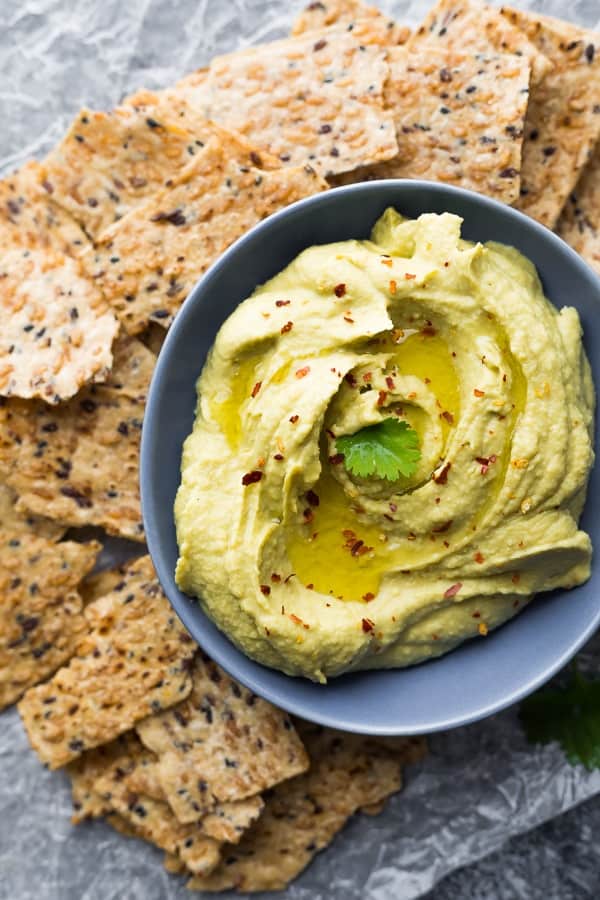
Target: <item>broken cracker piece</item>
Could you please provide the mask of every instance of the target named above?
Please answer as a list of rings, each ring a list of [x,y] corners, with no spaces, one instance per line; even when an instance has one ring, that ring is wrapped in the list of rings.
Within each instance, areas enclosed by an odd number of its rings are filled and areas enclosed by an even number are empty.
[[[347,178],[336,179],[335,183],[376,178],[420,178],[458,185],[510,203],[518,198],[524,122],[527,105],[530,68],[526,59],[504,54],[491,56],[478,54],[466,56],[424,43],[417,48],[400,47],[390,50],[390,78],[386,86],[386,102],[394,114],[400,149],[399,155],[393,160],[363,169]]]
[[[19,534],[32,534],[39,537],[45,538],[50,541],[58,541],[65,533],[65,527],[54,521],[40,516],[19,513],[16,508],[17,496],[16,492],[0,481],[0,537],[4,537],[7,532]]]
[[[328,185],[309,167],[265,171],[248,164],[246,149],[234,135],[228,141],[216,137],[209,141],[183,176],[170,187],[159,192],[104,233],[95,248],[84,259],[84,265],[91,276],[101,287],[106,298],[127,331],[132,334],[140,332],[153,321],[167,328],[185,298],[200,276],[226,248],[255,224],[277,210],[301,198],[326,189]]]
[[[131,337],[116,341],[114,351],[115,363],[104,385],[90,385],[66,403],[51,407],[41,401],[27,401],[11,398],[0,401],[0,462],[5,472],[5,481],[19,496],[17,511],[47,516],[69,526],[99,525],[110,533],[140,541],[143,537],[139,491],[139,446],[146,394],[155,358],[149,350]]]
[[[385,15],[377,8],[366,4],[359,0],[325,0],[325,2],[312,2],[299,14],[294,23],[291,34],[295,36],[321,29],[334,25],[343,25],[354,28],[357,22],[368,20],[371,42],[387,46],[398,44],[404,44],[410,36],[410,30],[407,26],[401,25]]]
[[[189,880],[187,887],[194,890],[219,891],[232,888],[250,892],[282,889],[304,869],[317,852],[326,846],[354,812],[364,806],[372,806],[399,790],[402,782],[403,752],[400,746],[395,752],[379,744],[376,740],[301,723],[299,727],[311,760],[311,767],[309,771],[277,786],[265,795],[266,806],[260,818],[236,846],[223,846],[222,861],[211,875]],[[412,745],[407,754],[412,761],[416,752]]]
[[[342,25],[243,50],[213,59],[208,71],[195,88],[187,88],[186,97],[204,116],[241,133],[259,147],[269,152],[286,165],[294,166],[309,163],[325,176],[355,170],[358,166],[388,159],[398,152],[392,117],[383,107],[383,87],[388,74],[385,49],[365,42],[370,20],[359,20],[356,34]]]
[[[50,681],[29,690],[18,706],[30,743],[42,761],[53,770],[80,756],[83,751],[110,741],[131,728],[137,721],[177,703],[188,695],[191,689],[190,671],[195,645],[173,612],[158,583],[150,559],[148,555],[138,560],[127,570],[123,587],[91,603],[83,610],[90,632],[79,644],[69,664],[58,671]]]
[[[72,656],[79,642],[89,628],[82,612],[82,602],[76,587],[84,575],[92,569],[100,547],[99,543],[56,542],[36,535],[32,529],[8,530],[3,521],[0,525],[0,709],[18,700],[26,690],[49,677]]]
[[[600,274],[600,144],[598,144],[593,156],[565,206],[557,227],[558,234],[574,249]]]
[[[550,228],[554,227],[567,200],[600,137],[600,35],[574,26],[568,23],[504,7],[503,12],[509,21],[524,32],[532,43],[551,60],[553,68],[532,91],[526,119],[521,178],[521,194],[514,206]]]
[[[49,404],[55,404],[74,396],[81,387],[90,381],[103,381],[112,365],[112,344],[118,330],[118,322],[96,285],[84,275],[78,261],[51,250],[14,248],[4,252],[0,260],[0,308],[3,324],[0,340],[0,395],[27,398],[39,397]]]
[[[420,27],[414,32],[409,42],[410,48],[419,51],[424,42],[437,45],[439,49],[465,54],[481,54],[488,56],[499,53],[512,55],[531,62],[531,84],[537,84],[552,68],[552,63],[528,38],[520,29],[510,23],[500,10],[478,0],[440,0],[429,12]]]
[[[0,249],[2,253],[13,248],[47,250],[77,258],[90,244],[85,233],[72,217],[52,200],[50,192],[44,188],[44,170],[38,162],[31,161],[0,181]]]
[[[125,743],[120,752],[110,764],[94,781],[94,789],[107,805],[132,826],[135,833],[169,853],[178,856],[189,871],[199,874],[209,873],[218,863],[220,856],[220,844],[203,834],[197,825],[183,825],[178,822],[164,801],[154,799],[139,790],[138,770],[147,762],[152,766],[153,756],[134,735],[126,735]]]
[[[213,811],[203,818],[200,823],[200,827],[203,833],[221,842],[227,842],[233,844],[238,843],[244,833],[259,817],[264,807],[264,802],[259,794],[245,799],[221,803],[214,807]]]
[[[206,121],[201,135],[197,129],[191,131],[176,110],[171,118],[163,105],[159,111],[122,106],[109,113],[82,109],[57,147],[52,150],[43,163],[43,183],[53,199],[71,214],[92,239],[96,239],[101,231],[120,218],[188,166],[202,146],[203,139],[214,132]],[[198,117],[195,113],[193,122],[197,127]]]
[[[188,700],[170,712],[151,717],[137,724],[137,731],[144,744],[159,756],[158,775],[171,808],[181,822],[196,822],[214,810],[217,801],[236,801],[258,794],[263,790],[306,769],[308,762],[303,746],[287,715],[239,685],[203,654],[199,654],[194,662],[192,691]]]

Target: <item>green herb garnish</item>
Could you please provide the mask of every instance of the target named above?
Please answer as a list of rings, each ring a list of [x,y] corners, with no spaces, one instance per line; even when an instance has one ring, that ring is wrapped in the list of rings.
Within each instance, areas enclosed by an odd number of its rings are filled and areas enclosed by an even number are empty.
[[[387,418],[376,425],[368,426],[351,435],[347,435],[336,439],[336,449],[344,455],[344,463],[347,470],[359,477],[373,476],[395,482],[400,476],[409,478],[415,473],[421,456],[417,434],[406,422],[393,418]]]
[[[572,673],[568,684],[561,688],[544,688],[522,702],[519,713],[528,740],[533,743],[548,743],[552,741],[558,741],[562,747],[569,762],[573,764],[581,763],[589,770],[600,768],[600,680],[588,680],[575,669]]]

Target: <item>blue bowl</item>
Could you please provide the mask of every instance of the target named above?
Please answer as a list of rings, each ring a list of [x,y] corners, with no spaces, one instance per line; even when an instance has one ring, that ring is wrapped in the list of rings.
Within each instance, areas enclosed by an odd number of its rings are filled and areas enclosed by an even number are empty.
[[[445,656],[408,669],[371,671],[339,676],[323,686],[261,666],[241,653],[202,611],[196,600],[180,592],[173,578],[178,553],[173,512],[174,499],[179,484],[182,443],[192,429],[196,402],[195,383],[219,328],[235,307],[259,285],[285,267],[300,251],[312,245],[368,236],[375,221],[389,205],[411,218],[426,212],[453,212],[464,218],[463,237],[476,241],[495,240],[515,246],[536,265],[548,297],[556,306],[574,305],[580,313],[596,386],[600,384],[600,280],[576,253],[550,231],[510,207],[468,191],[430,182],[392,180],[363,183],[340,188],[300,201],[261,222],[225,252],[192,290],[165,340],[152,381],[143,430],[141,457],[141,484],[144,521],[149,549],[162,585],[177,614],[203,649],[236,679],[275,704],[306,719],[345,730],[368,734],[399,735],[432,732],[464,724],[497,712],[533,691],[564,666],[600,624],[600,566],[594,564],[590,581],[576,589],[541,595],[518,616],[482,640],[470,641]],[[600,518],[593,515],[594,498],[600,494],[599,466],[592,472],[582,526],[600,547]]]

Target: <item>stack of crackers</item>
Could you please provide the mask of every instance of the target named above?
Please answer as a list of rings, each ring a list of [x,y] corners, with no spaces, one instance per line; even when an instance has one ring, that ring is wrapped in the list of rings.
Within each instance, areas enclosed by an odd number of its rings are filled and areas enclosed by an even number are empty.
[[[148,386],[162,339],[195,281],[234,240],[278,208],[336,185],[377,178],[422,178],[460,185],[513,205],[558,232],[600,272],[600,36],[540,15],[486,6],[477,0],[440,0],[414,33],[358,0],[314,1],[296,21],[291,38],[221,56],[162,92],[138,91],[109,113],[82,109],[55,150],[0,182],[0,483],[0,708],[16,702],[33,748],[49,768],[66,767],[73,784],[74,822],[101,816],[120,832],[149,840],[165,851],[168,871],[191,875],[191,888],[258,890],[284,887],[359,809],[374,814],[400,785],[402,766],[425,752],[422,740],[376,741],[294,721],[232,680],[200,652],[171,610],[144,550],[138,479],[140,437]],[[130,562],[118,570],[94,571],[105,534],[132,540]]]

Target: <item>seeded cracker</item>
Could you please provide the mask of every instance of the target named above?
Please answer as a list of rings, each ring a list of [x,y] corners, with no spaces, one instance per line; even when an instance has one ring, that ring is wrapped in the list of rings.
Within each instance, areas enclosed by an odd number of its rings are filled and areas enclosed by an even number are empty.
[[[325,176],[354,170],[360,165],[387,159],[398,153],[392,118],[383,108],[383,86],[388,74],[385,49],[364,41],[369,23],[360,22],[361,35],[340,26],[244,50],[212,60],[207,76],[187,96],[203,115],[226,127],[239,131],[259,147],[267,150],[287,165],[312,164]]]
[[[107,227],[160,188],[165,182],[187,167],[201,148],[203,139],[215,132],[209,123],[204,122],[200,134],[198,114],[181,115],[182,103],[168,116],[163,105],[159,110],[122,106],[109,113],[84,109],[78,114],[64,138],[43,163],[43,183],[55,201],[61,204],[84,228],[93,240]]]
[[[499,10],[476,0],[439,0],[410,39],[409,46],[418,50],[425,42],[434,43],[441,49],[464,54],[483,54],[488,56],[497,53],[512,54],[530,61],[531,68],[531,83],[536,84],[552,69],[552,63],[527,37],[520,29],[512,25]]]
[[[133,827],[135,833],[169,853],[178,856],[190,871],[200,874],[210,872],[219,862],[219,844],[202,833],[197,825],[181,825],[175,818],[164,801],[154,799],[140,792],[135,782],[137,772],[147,762],[152,763],[153,757],[133,734],[126,737],[126,745],[105,770],[94,781],[93,788],[106,804]]]
[[[45,249],[76,258],[90,244],[86,236],[78,224],[51,199],[51,195],[43,187],[44,171],[39,163],[32,161],[0,181],[0,252],[10,249]]]
[[[29,690],[18,706],[31,744],[42,761],[54,769],[78,757],[83,751],[108,742],[131,728],[136,722],[154,712],[165,709],[186,697],[191,689],[190,667],[195,645],[171,609],[160,588],[149,557],[144,557],[129,567],[123,587],[88,605],[83,612],[91,630],[67,666],[59,670],[49,682]]]
[[[366,738],[306,725],[301,730],[311,759],[311,769],[306,773],[276,787],[265,796],[266,807],[258,821],[244,836],[238,846],[222,848],[222,863],[210,876],[189,880],[187,887],[198,890],[217,891],[232,888],[248,892],[282,889],[305,868],[315,854],[329,843],[351,815],[362,806],[375,804],[400,789],[403,763],[416,761],[424,752],[424,743],[418,739],[407,739],[405,749],[390,750]]]
[[[394,112],[400,152],[395,159],[354,173],[348,180],[352,181],[367,178],[421,178],[453,184],[480,192],[508,203],[518,198],[523,128],[527,105],[530,68],[526,59],[506,54],[492,56],[476,55],[465,56],[424,43],[418,48],[393,48],[390,52],[390,79],[386,87],[386,103]]]
[[[9,532],[19,535],[26,534],[45,538],[50,541],[58,541],[64,534],[65,528],[52,520],[32,515],[23,515],[17,512],[16,506],[17,496],[15,492],[5,484],[0,481],[0,535]]]
[[[523,153],[521,196],[515,206],[552,229],[555,225],[564,205],[600,136],[600,35],[577,28],[568,23],[504,8],[508,20],[525,32],[528,37],[553,63],[553,69],[532,92],[527,115]]]
[[[111,808],[96,790],[95,785],[98,778],[107,771],[110,767],[128,747],[127,743],[129,735],[121,735],[112,742],[87,751],[78,758],[69,763],[66,770],[71,782],[72,799],[73,807],[72,824],[79,824],[88,819],[101,817],[111,812]]]
[[[0,337],[0,394],[4,396],[38,397],[53,405],[71,397],[88,381],[104,381],[112,363],[111,346],[118,329],[118,323],[95,284],[83,275],[78,261],[48,249],[14,249],[3,252],[0,258],[0,312],[3,322]]]
[[[84,260],[88,272],[100,285],[108,301],[128,332],[136,334],[153,321],[167,328],[187,294],[201,275],[229,245],[260,220],[294,201],[325,189],[327,184],[309,167],[285,168],[267,172],[253,165],[244,146],[232,135],[227,142],[222,138],[212,138],[179,180],[153,197],[105,232],[97,246]]]
[[[193,689],[188,700],[169,713],[154,716],[138,724],[137,731],[144,744],[159,756],[158,775],[171,808],[180,822],[195,822],[213,810],[217,801],[231,801],[253,796],[265,789],[306,769],[308,762],[303,746],[287,716],[233,681],[213,662],[202,655],[197,655],[193,671]]]
[[[0,710],[18,700],[27,689],[51,676],[74,652],[78,642],[88,629],[82,613],[82,601],[76,589],[79,581],[93,567],[100,545],[94,541],[87,544],[68,542],[59,543],[36,535],[33,529],[10,530],[10,523],[2,522],[0,530]]]
[[[40,401],[26,401],[10,398],[0,403],[0,465],[5,469],[5,482],[19,494],[18,511],[43,515],[71,526],[100,525],[110,533],[137,540],[143,540],[139,492],[139,445],[146,393],[155,359],[149,350],[133,339],[125,338],[115,344],[115,363],[106,384],[89,386],[70,401],[53,408]]]
[[[557,228],[559,235],[577,251],[600,275],[600,144],[598,144],[592,158],[566,204]]]
[[[302,11],[294,23],[291,34],[295,36],[334,25],[353,26],[362,20],[367,20],[371,34],[371,42],[386,46],[405,43],[410,34],[410,29],[397,23],[383,14],[379,9],[364,3],[359,0],[327,0],[327,2],[312,2]]]

